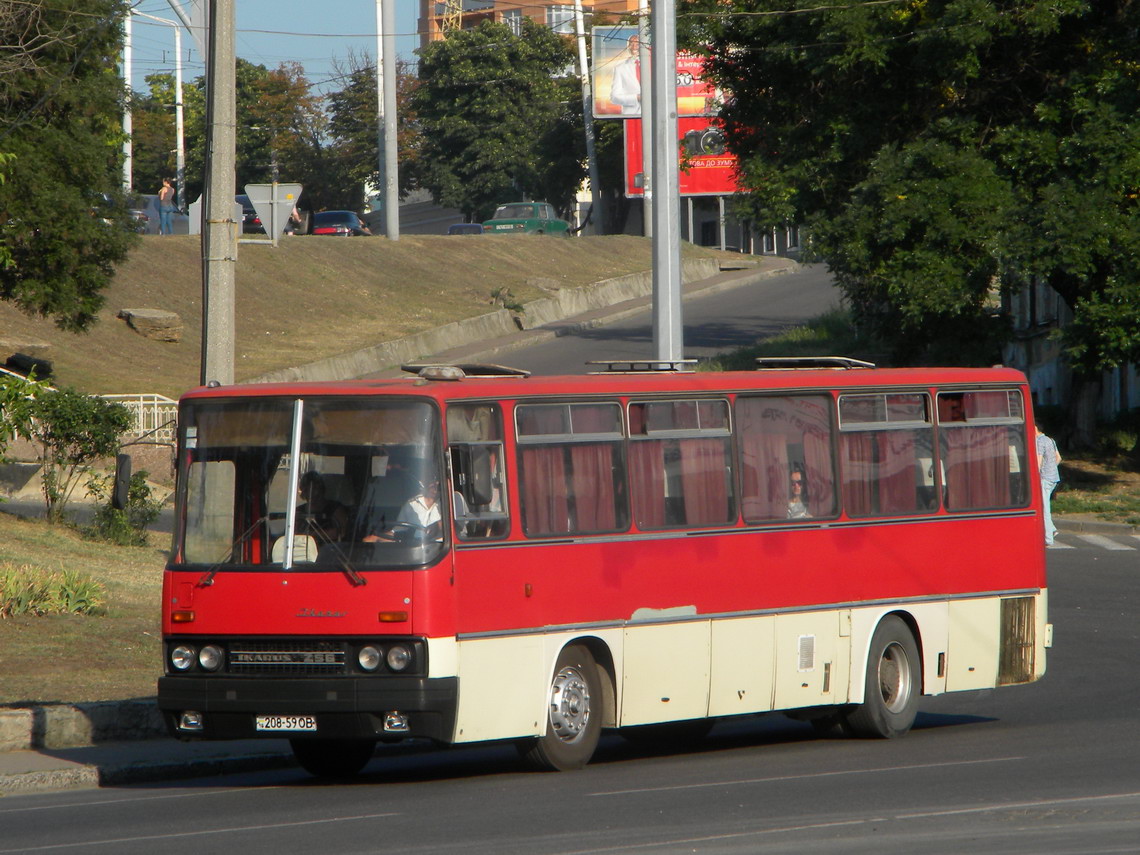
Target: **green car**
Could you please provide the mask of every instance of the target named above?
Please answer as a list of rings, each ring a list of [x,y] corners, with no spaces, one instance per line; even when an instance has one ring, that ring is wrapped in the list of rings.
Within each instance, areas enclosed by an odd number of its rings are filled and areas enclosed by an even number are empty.
[[[499,206],[491,219],[484,221],[483,229],[486,234],[520,234],[524,233],[560,235],[568,236],[570,227],[568,222],[557,217],[553,206],[545,202],[514,202]]]

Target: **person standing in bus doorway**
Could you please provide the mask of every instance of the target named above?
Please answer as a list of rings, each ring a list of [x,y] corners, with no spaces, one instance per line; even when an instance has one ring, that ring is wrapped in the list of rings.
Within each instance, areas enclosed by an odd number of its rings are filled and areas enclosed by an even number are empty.
[[[1035,423],[1036,445],[1036,452],[1042,492],[1045,533],[1045,545],[1052,546],[1056,533],[1051,512],[1051,496],[1060,480],[1059,467],[1061,456],[1054,440],[1048,436]]]
[[[174,201],[175,193],[172,178],[164,178],[158,197],[159,219],[159,235],[173,235],[172,216],[175,209]]]

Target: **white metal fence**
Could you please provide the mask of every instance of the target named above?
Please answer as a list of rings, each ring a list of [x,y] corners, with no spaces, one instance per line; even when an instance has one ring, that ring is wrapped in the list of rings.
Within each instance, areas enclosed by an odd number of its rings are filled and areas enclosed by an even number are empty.
[[[164,396],[153,394],[120,394],[116,395],[102,395],[101,398],[123,404],[132,413],[133,425],[124,436],[124,440],[131,440],[163,445],[174,445],[176,440],[177,414],[177,402]]]

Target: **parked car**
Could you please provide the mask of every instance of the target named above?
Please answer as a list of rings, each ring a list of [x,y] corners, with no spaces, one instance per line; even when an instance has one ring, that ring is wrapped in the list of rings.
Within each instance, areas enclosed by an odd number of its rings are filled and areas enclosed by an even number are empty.
[[[553,206],[545,202],[513,202],[499,206],[491,219],[483,222],[483,232],[494,234],[509,234],[524,233],[562,235],[568,236],[570,227],[568,222],[557,217]]]
[[[242,233],[255,233],[260,232],[264,233],[265,229],[248,195],[244,194],[239,194],[235,196],[235,201],[242,205]]]
[[[371,235],[371,232],[360,217],[353,211],[323,211],[312,214],[310,234],[317,235],[354,236],[362,236]]]
[[[478,223],[460,223],[449,225],[447,235],[479,235],[483,234],[484,229],[482,224]]]

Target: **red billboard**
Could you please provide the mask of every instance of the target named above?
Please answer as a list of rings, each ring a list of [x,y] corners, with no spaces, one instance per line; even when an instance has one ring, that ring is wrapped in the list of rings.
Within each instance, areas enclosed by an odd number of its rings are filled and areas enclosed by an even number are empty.
[[[718,120],[714,117],[688,117],[678,117],[678,142],[677,155],[680,163],[679,188],[681,196],[728,195],[737,192],[737,158],[725,150],[723,134]],[[625,149],[626,197],[640,197],[644,194],[643,181],[648,165],[643,163],[641,119],[629,119],[624,122]]]

